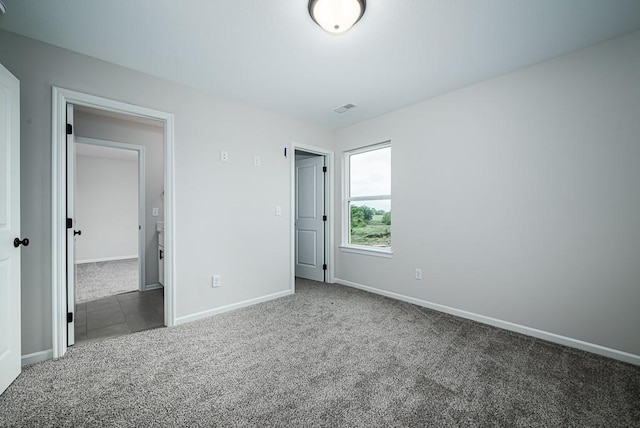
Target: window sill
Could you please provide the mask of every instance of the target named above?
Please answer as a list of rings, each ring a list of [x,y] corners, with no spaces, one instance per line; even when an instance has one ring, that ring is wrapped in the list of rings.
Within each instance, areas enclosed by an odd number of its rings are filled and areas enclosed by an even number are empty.
[[[342,252],[345,252],[372,256],[386,258],[392,258],[393,252],[389,249],[384,249],[350,246],[341,245],[339,248]]]

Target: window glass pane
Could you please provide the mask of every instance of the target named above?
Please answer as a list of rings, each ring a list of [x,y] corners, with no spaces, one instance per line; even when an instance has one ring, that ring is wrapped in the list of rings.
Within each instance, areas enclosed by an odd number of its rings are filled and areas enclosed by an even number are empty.
[[[384,148],[370,151],[349,156],[350,163],[349,167],[350,173],[350,197],[356,197],[382,195],[391,195],[391,147]]]
[[[370,201],[362,201],[352,202],[349,204],[350,218],[350,232],[349,243],[351,244],[385,248],[391,246],[391,200],[372,200]]]

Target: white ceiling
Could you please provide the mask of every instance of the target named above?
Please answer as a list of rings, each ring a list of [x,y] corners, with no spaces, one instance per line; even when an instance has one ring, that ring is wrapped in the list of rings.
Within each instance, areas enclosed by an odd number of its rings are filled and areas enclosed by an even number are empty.
[[[0,20],[0,28],[203,90],[213,94],[238,100],[330,128],[343,127],[455,89],[623,34],[640,28],[640,0],[368,0],[364,18],[345,35],[332,36],[320,29],[308,16],[306,0],[54,0],[5,0],[8,11]],[[347,103],[358,104],[358,108],[340,115],[331,110]]]

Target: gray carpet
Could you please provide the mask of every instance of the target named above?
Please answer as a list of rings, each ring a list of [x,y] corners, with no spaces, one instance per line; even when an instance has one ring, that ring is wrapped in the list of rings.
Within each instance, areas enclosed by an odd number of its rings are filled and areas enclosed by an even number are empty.
[[[138,290],[139,282],[138,259],[123,260],[89,263],[85,263],[76,265],[77,276],[76,285],[76,303],[81,303],[98,299],[122,293]]]
[[[634,366],[345,287],[298,281],[295,295],[173,328],[156,329],[74,347],[64,358],[30,366],[0,398],[0,426],[96,426],[140,427],[145,426],[288,426],[299,427],[322,426],[431,426],[436,427],[459,426],[629,427],[640,426],[640,367]]]

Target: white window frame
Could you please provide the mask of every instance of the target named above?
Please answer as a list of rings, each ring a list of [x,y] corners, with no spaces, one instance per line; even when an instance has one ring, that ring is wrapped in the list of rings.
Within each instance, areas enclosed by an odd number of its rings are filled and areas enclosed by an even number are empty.
[[[351,156],[381,149],[391,147],[391,141],[384,142],[362,147],[344,152],[342,174],[342,182],[343,186],[342,193],[343,197],[342,208],[342,242],[340,247],[340,251],[382,257],[389,257],[393,254],[392,247],[374,247],[349,243],[350,235],[350,203],[355,201],[392,200],[391,194],[387,195],[383,195],[356,197],[350,197],[350,158]]]

